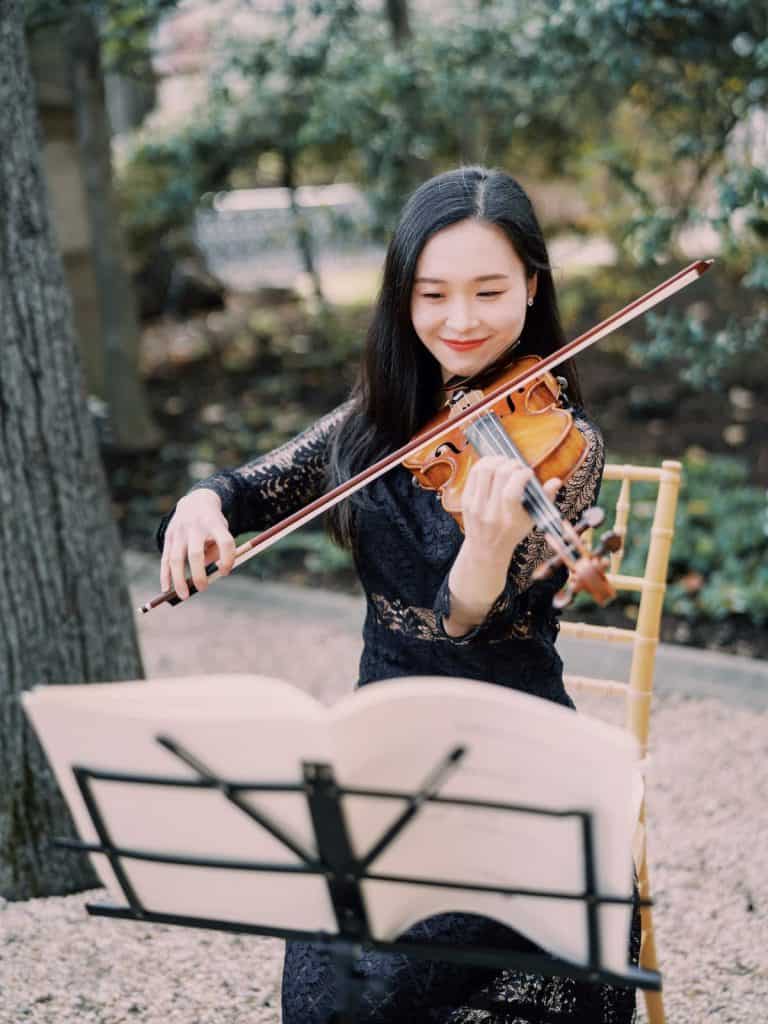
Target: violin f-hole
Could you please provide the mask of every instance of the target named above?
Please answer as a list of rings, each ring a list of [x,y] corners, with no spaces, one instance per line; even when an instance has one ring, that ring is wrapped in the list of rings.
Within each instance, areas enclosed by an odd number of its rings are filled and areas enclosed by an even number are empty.
[[[452,441],[448,441],[439,445],[435,450],[434,457],[441,457],[444,453],[446,449],[456,455],[460,454],[459,450]]]

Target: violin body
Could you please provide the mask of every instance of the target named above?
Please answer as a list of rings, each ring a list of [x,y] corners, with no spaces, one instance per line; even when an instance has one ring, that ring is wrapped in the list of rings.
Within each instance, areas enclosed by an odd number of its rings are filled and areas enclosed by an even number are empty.
[[[555,476],[566,482],[586,456],[587,442],[573,422],[573,414],[564,406],[560,384],[552,374],[546,374],[512,391],[492,406],[492,412],[527,464],[532,467],[541,483]],[[464,530],[461,510],[463,489],[470,470],[481,455],[466,435],[467,423],[450,430],[450,421],[485,397],[481,389],[462,391],[459,387],[449,398],[445,407],[419,432],[425,434],[443,423],[446,429],[438,440],[417,448],[401,463],[412,472],[419,486],[438,492],[444,507]],[[503,375],[494,379],[494,387],[510,384],[541,362],[538,356],[525,356],[514,362]],[[499,454],[504,454],[503,445],[498,444]],[[418,433],[413,440],[418,443]]]

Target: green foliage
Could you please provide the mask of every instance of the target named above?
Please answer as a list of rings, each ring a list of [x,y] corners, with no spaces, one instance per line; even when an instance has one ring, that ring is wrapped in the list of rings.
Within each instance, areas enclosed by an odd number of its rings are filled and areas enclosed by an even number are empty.
[[[605,204],[595,229],[606,230],[628,258],[641,265],[681,259],[680,240],[696,230],[707,249],[718,238],[719,262],[713,273],[726,272],[730,280],[737,276],[743,297],[729,307],[740,314],[715,327],[691,310],[651,318],[651,344],[634,350],[636,361],[659,365],[677,363],[688,383],[700,389],[716,387],[735,362],[744,362],[759,346],[768,325],[768,216],[768,177],[759,157],[768,84],[768,14],[765,7],[742,0],[707,0],[690,6],[664,0],[593,0],[587,3],[571,1],[545,22],[538,40],[544,52],[557,55],[557,89],[570,98],[565,120],[579,119],[583,131],[580,163],[572,150],[570,166]],[[702,312],[700,295],[689,299]],[[551,11],[552,5],[545,1],[537,9]]]
[[[665,597],[664,610],[692,621],[707,619],[719,620],[737,613],[760,627],[768,621],[768,496],[765,491],[749,485],[745,464],[731,457],[711,457],[693,450],[685,458],[673,545],[670,556],[669,584]],[[633,508],[621,573],[642,576],[647,554],[648,535],[652,519],[656,489],[654,485],[633,482],[631,490]],[[619,482],[605,481],[600,497],[600,506],[610,509],[615,504]],[[622,595],[622,601],[636,601],[636,595]]]
[[[140,255],[159,237],[164,238],[188,226],[203,195],[229,187],[235,173],[249,182],[262,155],[278,154],[276,169],[279,183],[287,184],[294,173],[293,161],[308,149],[300,134],[312,104],[312,96],[322,78],[330,41],[343,35],[352,4],[343,0],[335,0],[293,10],[288,5],[280,29],[256,39],[222,38],[210,78],[208,100],[190,122],[174,133],[141,134],[119,178],[122,204],[133,251]]]
[[[278,184],[293,186],[296,162],[303,155],[307,164],[327,156],[336,161],[341,155],[334,147],[334,140],[329,137],[313,140],[306,136],[305,131],[320,84],[324,80],[332,48],[342,48],[356,25],[355,6],[350,0],[317,0],[309,5],[287,5],[272,31],[254,40],[222,36],[219,57],[211,73],[209,99],[213,110],[230,112],[224,131],[231,139],[243,140],[258,152],[273,152],[277,157]]]
[[[148,204],[146,192],[128,190],[130,217],[141,230],[162,229],[191,216],[196,196],[231,183],[259,184],[265,155],[277,158],[277,183],[288,184],[294,170],[301,180],[356,176],[373,201],[379,234],[388,233],[407,193],[429,174],[457,163],[478,161],[510,167],[528,184],[555,175],[575,180],[592,210],[581,227],[615,242],[623,266],[681,265],[683,240],[697,230],[703,247],[719,249],[718,272],[737,282],[744,301],[731,302],[732,319],[715,324],[699,296],[687,298],[687,306],[651,320],[652,341],[633,357],[663,366],[674,360],[691,386],[714,387],[732,366],[756,351],[768,321],[768,175],[761,163],[759,142],[768,89],[768,13],[752,0],[701,0],[694,5],[670,0],[536,0],[526,4],[456,0],[436,13],[420,8],[409,11],[410,36],[395,35],[382,7],[362,6],[351,0],[314,0],[277,9],[266,32],[257,38],[220,38],[207,107],[173,139],[145,140],[133,160],[156,173],[162,194]],[[128,38],[139,12],[150,22],[172,0],[100,0],[111,12],[115,40]]]
[[[106,68],[129,74],[133,72],[146,75],[149,70],[150,37],[160,18],[178,5],[179,0],[92,0],[91,6],[101,12],[102,37],[102,59]]]
[[[105,68],[129,73],[137,71],[143,74],[147,73],[150,36],[161,17],[178,5],[179,0],[25,0],[27,28],[31,31],[46,25],[65,23],[81,14],[89,15],[99,24],[102,41],[102,58]]]
[[[316,579],[320,577],[328,578],[338,585],[339,579],[350,579],[355,571],[351,554],[335,545],[326,533],[306,529],[289,535],[259,556],[258,575],[267,578],[290,571],[289,566],[294,565],[294,571],[309,574]],[[239,541],[244,543],[245,537]]]
[[[331,47],[324,76],[319,83],[301,139],[313,145],[326,138],[351,148],[359,155],[361,170],[382,231],[390,231],[407,192],[438,168],[476,159],[500,160],[512,139],[526,128],[545,128],[546,117],[535,109],[531,79],[535,82],[538,66],[533,51],[517,55],[516,74],[510,74],[511,41],[524,38],[525,23],[517,6],[501,4],[483,6],[456,4],[454,15],[436,22],[413,19],[417,30],[409,41],[395,46],[379,16],[359,13],[353,30]],[[545,141],[555,134],[543,130],[540,137]]]
[[[761,357],[765,350],[765,339],[768,332],[768,307],[755,314],[754,318],[745,322],[743,316],[731,315],[723,327],[713,330],[692,315],[682,315],[678,312],[649,313],[646,318],[651,341],[643,345],[635,344],[630,349],[640,366],[662,368],[671,364],[678,364],[681,379],[698,390],[718,390],[736,362],[743,364],[751,357]]]
[[[231,131],[226,113],[210,107],[183,130],[169,137],[158,136],[139,141],[119,176],[117,186],[123,220],[132,253],[139,258],[156,243],[176,233],[183,235],[186,227],[190,225],[203,195],[225,187],[233,167],[259,152],[250,136],[242,137]]]

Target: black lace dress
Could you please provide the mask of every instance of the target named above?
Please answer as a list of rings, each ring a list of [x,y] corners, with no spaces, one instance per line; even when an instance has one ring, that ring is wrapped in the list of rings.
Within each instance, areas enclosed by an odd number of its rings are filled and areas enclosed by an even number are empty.
[[[358,685],[408,675],[444,675],[489,681],[574,707],[563,685],[562,663],[554,645],[559,627],[550,602],[564,577],[531,584],[531,573],[547,552],[546,540],[535,530],[514,552],[505,586],[483,622],[461,637],[451,637],[442,625],[450,610],[448,576],[464,535],[433,493],[414,486],[412,474],[400,465],[365,488],[368,502],[358,513],[355,561],[367,603]],[[361,971],[374,980],[357,1018],[361,1024],[439,1024],[512,1024],[537,1021],[589,1024],[630,1024],[634,1019],[634,990],[584,984],[567,979],[449,965],[369,952],[362,957]],[[348,409],[345,402],[291,441],[235,470],[219,472],[194,486],[214,489],[220,497],[232,535],[264,529],[321,495],[325,487],[329,440]],[[288,943],[283,978],[283,1024],[330,1024],[334,1007],[335,971],[325,952],[305,943]],[[444,914],[411,928],[405,935],[429,940],[525,947],[525,942],[495,922],[465,914]],[[557,497],[559,510],[573,520],[596,500],[603,463],[603,444],[598,428],[579,411],[575,422],[588,441],[587,456]],[[466,1009],[466,1000],[479,993],[504,1002],[505,1011]],[[631,960],[637,963],[639,916],[636,912],[630,942]],[[162,547],[169,514],[160,525],[157,544]]]

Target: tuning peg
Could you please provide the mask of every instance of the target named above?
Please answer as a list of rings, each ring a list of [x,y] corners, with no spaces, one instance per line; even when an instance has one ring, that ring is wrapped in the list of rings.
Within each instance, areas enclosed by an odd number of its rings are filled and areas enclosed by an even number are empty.
[[[618,552],[622,546],[622,538],[620,534],[612,530],[603,534],[600,539],[599,544],[596,550],[596,554],[603,555]]]
[[[534,581],[549,579],[562,565],[568,565],[569,577],[565,585],[553,598],[553,606],[559,610],[565,608],[571,601],[574,595],[583,590],[588,591],[599,605],[603,606],[613,599],[615,592],[605,573],[608,563],[607,555],[621,549],[622,537],[615,531],[608,531],[600,539],[597,549],[589,552],[580,549],[580,556],[574,559],[567,549],[555,554],[536,568],[531,576]],[[598,507],[591,507],[584,512],[573,528],[577,535],[601,525],[605,518],[603,510]]]
[[[592,506],[585,511],[574,526],[575,531],[580,535],[589,529],[593,529],[600,526],[604,522],[605,514],[603,510],[597,506]]]

